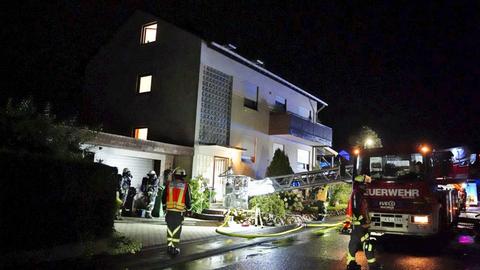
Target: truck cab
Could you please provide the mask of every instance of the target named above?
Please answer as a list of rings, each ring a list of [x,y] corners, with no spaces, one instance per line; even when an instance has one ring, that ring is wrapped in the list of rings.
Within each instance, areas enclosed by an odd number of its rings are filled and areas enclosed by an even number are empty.
[[[443,182],[436,179],[445,180],[438,173],[448,171],[447,165],[448,153],[411,151],[395,151],[384,149],[365,150],[358,157],[357,165],[358,173],[372,176],[372,181],[366,188],[366,196],[371,218],[371,231],[383,234],[394,234],[424,236],[433,235],[449,227],[457,221],[460,210],[460,202],[457,189],[450,183]],[[440,170],[437,166],[443,166]]]

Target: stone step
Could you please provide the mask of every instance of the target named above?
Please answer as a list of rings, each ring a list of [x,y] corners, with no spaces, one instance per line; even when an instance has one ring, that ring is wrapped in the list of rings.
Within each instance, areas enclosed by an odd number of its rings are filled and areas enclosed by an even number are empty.
[[[208,220],[223,221],[224,219],[224,215],[210,214],[200,213],[202,214],[193,213],[193,218],[204,220]]]
[[[205,209],[201,212],[204,214],[219,215],[223,215],[223,217],[226,213],[227,211],[226,209],[222,209],[208,208],[210,209]]]

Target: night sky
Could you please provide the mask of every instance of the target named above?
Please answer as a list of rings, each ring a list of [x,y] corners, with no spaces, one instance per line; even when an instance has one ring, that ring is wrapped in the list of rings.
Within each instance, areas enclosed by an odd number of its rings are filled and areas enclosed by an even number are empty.
[[[303,6],[298,0],[290,3],[250,1],[134,1],[119,5],[97,1],[26,1],[22,4],[11,1],[1,11],[2,27],[1,31],[3,74],[0,86],[2,105],[8,97],[20,98],[31,94],[38,103],[50,101],[59,118],[78,116],[82,108],[82,89],[84,69],[89,60],[127,18],[137,9],[147,11],[194,33],[207,40],[237,45],[239,53],[250,59],[262,59],[268,69],[326,101],[329,105],[320,115],[321,121],[334,129],[334,147],[347,148],[349,137],[365,124],[378,132],[385,145],[401,142],[405,143],[430,142],[439,147],[468,144],[478,149],[480,145],[480,24],[479,7],[473,2],[456,1],[446,4],[424,1],[397,2],[389,1],[373,6],[362,4],[345,6],[333,1]]]

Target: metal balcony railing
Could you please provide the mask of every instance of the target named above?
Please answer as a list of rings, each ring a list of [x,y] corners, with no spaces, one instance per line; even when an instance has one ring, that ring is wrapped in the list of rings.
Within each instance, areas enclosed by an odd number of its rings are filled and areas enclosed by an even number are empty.
[[[332,138],[332,129],[326,126],[319,123],[315,123],[310,120],[301,117],[290,112],[270,112],[269,131],[269,135],[290,135],[307,140],[311,142],[323,145],[331,146]]]

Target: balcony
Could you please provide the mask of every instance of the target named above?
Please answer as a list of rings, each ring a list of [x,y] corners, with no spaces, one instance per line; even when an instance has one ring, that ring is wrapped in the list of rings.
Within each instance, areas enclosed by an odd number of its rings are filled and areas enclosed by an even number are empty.
[[[314,123],[307,119],[305,119],[290,112],[270,112],[269,129],[269,135],[274,135],[284,137],[291,140],[312,146],[318,146],[322,145],[327,146],[331,146],[332,140],[332,129],[324,125],[318,123]]]

